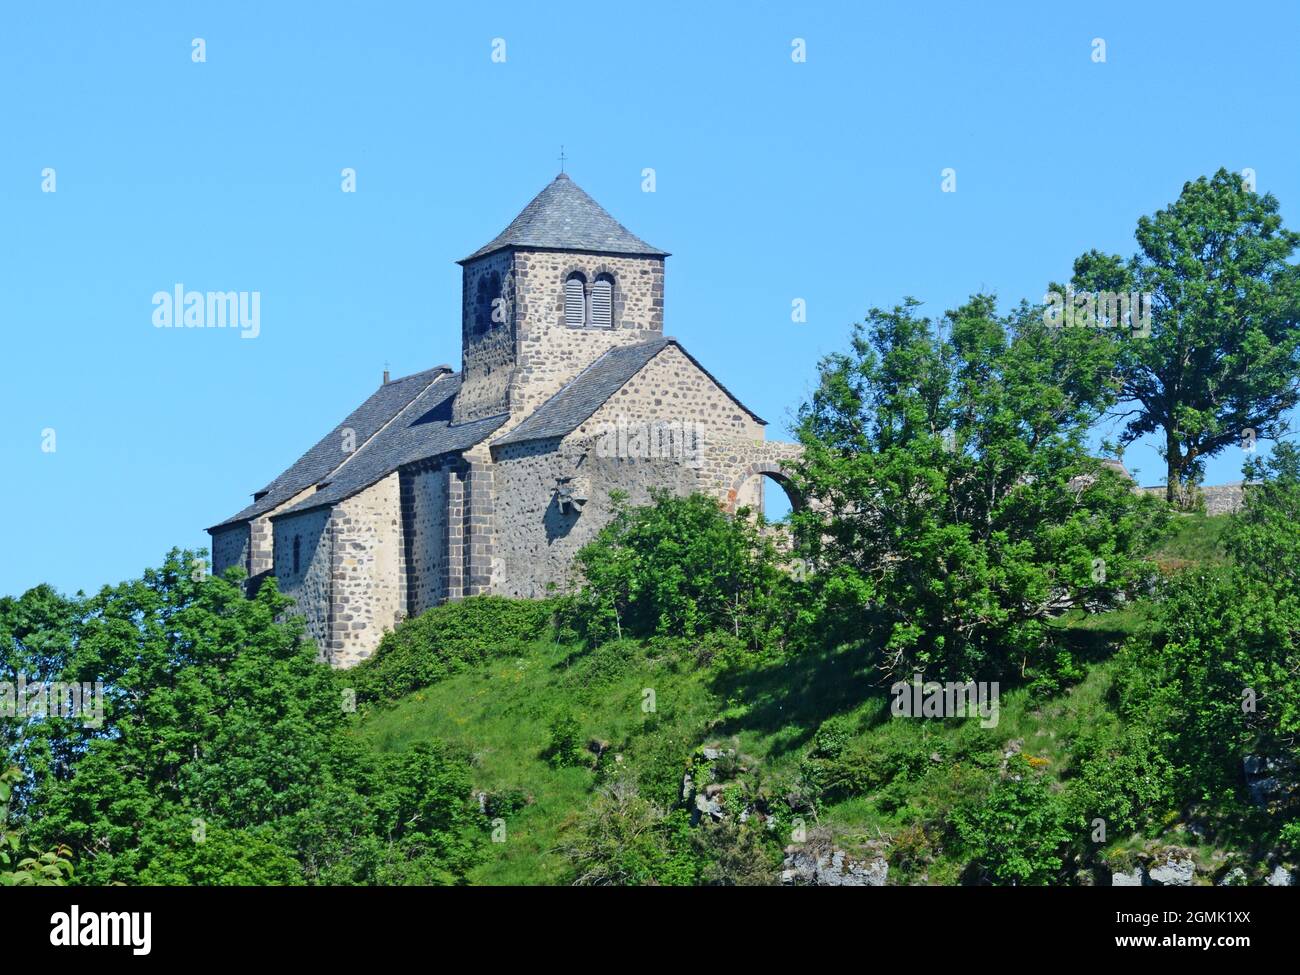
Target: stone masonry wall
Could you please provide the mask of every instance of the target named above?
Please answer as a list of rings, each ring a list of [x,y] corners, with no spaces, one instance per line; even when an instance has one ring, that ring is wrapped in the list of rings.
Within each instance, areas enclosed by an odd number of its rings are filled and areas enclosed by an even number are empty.
[[[249,540],[249,527],[247,523],[239,523],[212,533],[212,571],[214,575],[221,575],[230,567],[237,566],[247,571],[250,551]]]
[[[250,546],[249,559],[247,568],[250,578],[272,570],[274,565],[274,532],[272,518],[278,513],[291,508],[314,493],[317,486],[313,485],[249,522]]]
[[[513,255],[507,250],[481,258],[463,267],[462,280],[462,386],[453,407],[455,423],[502,414],[509,411],[508,391],[516,363],[515,285]],[[501,315],[503,322],[492,322],[492,306],[480,300],[485,293],[502,299]]]
[[[1221,485],[1199,486],[1196,491],[1204,502],[1204,510],[1207,515],[1220,515],[1234,513],[1240,510],[1243,502],[1245,488],[1241,482],[1234,482]],[[1163,499],[1167,493],[1165,485],[1136,488],[1142,493],[1150,494]]]
[[[447,548],[449,479],[451,474],[446,463],[417,464],[401,473],[401,507],[403,522],[404,566],[406,585],[406,612],[409,617],[447,600]]]
[[[737,405],[713,380],[671,345],[656,356],[586,422],[568,436],[494,448],[497,545],[500,567],[497,591],[510,596],[544,597],[550,584],[562,588],[570,581],[574,555],[612,518],[611,490],[627,491],[630,504],[648,504],[652,487],[682,494],[703,490],[734,508],[737,502],[761,508],[762,474],[779,471],[779,460],[796,454],[797,446],[764,441],[764,426]],[[586,501],[565,511],[556,492],[561,478],[567,478],[570,493]],[[683,422],[695,424],[683,450],[675,449]],[[621,426],[629,432],[623,439],[604,440]]]
[[[642,341],[663,333],[664,264],[662,258],[637,258],[567,252],[521,251],[515,254],[514,279],[516,288],[515,309],[517,324],[517,363],[510,389],[511,420],[521,420],[608,349]],[[582,271],[590,285],[600,273],[609,273],[614,279],[613,327],[568,327],[564,320],[563,283],[572,271]]]
[[[320,649],[322,658],[337,667],[351,666],[370,655],[386,630],[392,629],[404,614],[406,593],[403,576],[402,526],[399,507],[399,474],[395,472],[369,488],[330,507],[274,518],[274,572],[282,592],[295,601],[292,611],[305,617],[307,630]],[[298,572],[293,567],[294,539],[300,548]]]
[[[724,500],[738,473],[753,462],[751,447],[764,444],[765,426],[749,414],[678,348],[669,344],[570,436],[595,438],[604,430],[620,425],[648,425],[660,421],[688,421],[701,431],[702,448],[698,453],[697,488]],[[741,487],[741,503],[762,510],[762,478],[754,478]]]
[[[661,487],[684,495],[694,490],[698,481],[694,469],[672,461],[628,460],[598,457],[591,443],[579,440],[554,438],[506,446],[495,451],[494,477],[497,535],[498,575],[495,591],[508,596],[536,598],[547,596],[549,584],[562,590],[570,577],[574,556],[612,517],[610,494],[613,489],[628,491],[630,504],[648,504],[650,487]],[[574,477],[578,493],[587,499],[577,510],[563,511],[556,496],[557,478]]]
[[[328,657],[334,666],[348,667],[371,655],[385,631],[392,629],[401,617],[405,601],[405,586],[400,571],[403,558],[399,474],[395,472],[365,490],[336,504],[331,517],[333,544],[331,578],[334,613],[334,622]]]
[[[304,616],[307,631],[318,647],[320,660],[328,660],[332,636],[332,567],[333,563],[331,513],[330,508],[320,508],[276,519],[271,523],[274,527],[274,548],[275,556],[273,570],[281,592],[294,601],[291,613]],[[299,548],[299,570],[293,572],[293,551],[295,538]]]

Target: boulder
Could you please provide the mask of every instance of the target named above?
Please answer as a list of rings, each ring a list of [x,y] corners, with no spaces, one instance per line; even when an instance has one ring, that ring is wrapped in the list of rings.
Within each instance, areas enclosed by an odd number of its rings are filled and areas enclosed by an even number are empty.
[[[724,810],[717,798],[709,797],[702,795],[696,795],[695,806],[698,812],[709,816],[715,820],[721,820],[724,816]]]
[[[786,885],[827,886],[885,886],[888,875],[888,863],[883,857],[877,856],[865,861],[851,860],[844,851],[836,849],[818,851],[791,847],[787,851],[781,882]]]
[[[1231,869],[1219,880],[1218,886],[1226,886],[1230,887],[1245,886],[1248,884],[1248,878],[1246,872],[1242,867],[1238,866]]]
[[[1268,886],[1290,886],[1294,885],[1294,877],[1292,873],[1279,863],[1270,874],[1266,882]]]
[[[1147,875],[1151,883],[1158,886],[1192,886],[1195,871],[1195,864],[1189,851],[1178,848],[1170,848],[1161,854],[1148,869]]]
[[[1116,871],[1112,871],[1111,878],[1111,886],[1143,886],[1143,873],[1141,867],[1135,867],[1130,872]]]

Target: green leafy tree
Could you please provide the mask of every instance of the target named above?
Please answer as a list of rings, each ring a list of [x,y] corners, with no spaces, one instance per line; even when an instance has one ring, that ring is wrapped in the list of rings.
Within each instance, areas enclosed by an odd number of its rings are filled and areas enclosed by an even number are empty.
[[[884,671],[897,676],[915,670],[962,679],[1024,672],[1042,657],[1048,619],[1070,605],[1101,606],[1147,577],[1149,566],[1133,554],[1159,527],[1153,504],[1135,496],[1126,481],[1088,455],[1084,439],[1090,424],[1110,401],[1113,344],[1093,331],[1049,329],[1038,310],[1023,304],[1008,316],[997,316],[993,297],[977,296],[938,323],[919,315],[913,299],[890,311],[872,310],[866,326],[855,326],[851,349],[823,360],[819,386],[800,414],[799,436],[805,448],[797,485],[810,504],[793,518],[805,542],[823,603],[864,628],[875,625],[882,634]]]
[[[576,605],[579,627],[593,643],[621,635],[695,637],[715,629],[727,630],[755,647],[773,638],[771,627],[777,618],[784,575],[776,548],[744,510],[731,518],[713,498],[699,494],[681,498],[664,492],[654,494],[653,503],[639,508],[620,504],[613,518],[577,556],[584,583]]]
[[[1137,292],[1151,295],[1152,317],[1150,335],[1137,334],[1122,342],[1118,365],[1120,416],[1128,418],[1120,441],[1127,444],[1149,433],[1162,430],[1168,501],[1175,502],[1185,484],[1200,479],[1205,459],[1253,434],[1260,439],[1278,436],[1286,415],[1300,400],[1300,268],[1287,262],[1300,240],[1300,235],[1283,227],[1276,198],[1249,190],[1238,175],[1221,169],[1212,177],[1186,183],[1177,201],[1138,222],[1136,234],[1139,251],[1129,261],[1093,250],[1074,261],[1073,286],[1081,291]]]
[[[87,598],[60,601],[43,590],[0,605],[0,635],[7,637],[6,653],[25,672],[48,680],[103,681],[103,725],[66,718],[29,720],[8,747],[8,760],[29,772],[32,781],[23,809],[25,832],[39,845],[65,844],[76,851],[79,880],[90,883],[459,883],[477,855],[480,822],[471,806],[467,758],[429,742],[398,755],[376,756],[353,736],[346,677],[320,662],[298,619],[282,620],[291,604],[270,582],[247,600],[236,581],[193,573],[195,553],[172,551],[160,568]]]
[[[1232,560],[1227,566],[1180,574],[1169,584],[1150,623],[1125,646],[1123,659],[1121,704],[1131,721],[1150,726],[1173,766],[1181,800],[1229,803],[1242,799],[1242,758],[1252,753],[1285,759],[1300,766],[1300,686],[1294,676],[1300,669],[1300,543],[1295,530],[1300,518],[1300,454],[1292,444],[1278,444],[1269,460],[1250,465],[1258,484],[1247,488],[1243,511],[1234,517],[1225,534],[1225,546]]]
[[[23,776],[18,768],[10,768],[0,774],[0,886],[67,886],[74,878],[74,869],[70,849],[62,845],[48,851],[30,850],[25,847],[21,831],[10,827],[10,807],[16,787],[22,782]]]

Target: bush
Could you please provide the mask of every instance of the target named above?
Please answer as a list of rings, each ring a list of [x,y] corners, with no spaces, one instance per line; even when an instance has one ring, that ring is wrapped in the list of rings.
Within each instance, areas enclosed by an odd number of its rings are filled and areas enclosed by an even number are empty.
[[[661,636],[696,637],[713,630],[724,630],[744,639],[750,647],[759,647],[780,636],[773,628],[781,603],[784,575],[776,549],[747,516],[729,517],[714,498],[697,494],[686,498],[657,492],[651,506],[631,508],[618,504],[614,517],[576,557],[585,583],[571,605],[566,622],[592,644],[626,636]]]
[[[1049,782],[1019,754],[1011,759],[1006,774],[983,801],[961,805],[952,812],[951,823],[977,879],[997,885],[1047,885],[1057,880],[1063,868],[1062,855],[1071,835],[1065,830],[1062,804],[1051,790]]]
[[[549,636],[556,606],[554,601],[513,599],[496,596],[477,596],[435,607],[404,623],[383,637],[374,655],[348,673],[359,702],[393,703],[409,692],[436,683],[465,668],[495,658],[521,653],[524,644]]]
[[[689,819],[683,810],[668,815],[658,806],[641,797],[633,780],[623,777],[603,788],[583,818],[581,827],[561,848],[576,871],[574,883],[581,886],[692,885],[699,869],[691,853]]]
[[[548,742],[541,755],[557,768],[590,765],[589,755],[584,748],[580,724],[569,710],[563,709],[554,716],[548,726]]]
[[[1108,837],[1135,830],[1168,812],[1174,800],[1174,779],[1173,770],[1150,730],[1142,725],[1122,726],[1112,719],[1092,726],[1075,742],[1072,774],[1068,777],[1065,798],[1071,825],[1081,833],[1091,833],[1095,818],[1104,819]]]

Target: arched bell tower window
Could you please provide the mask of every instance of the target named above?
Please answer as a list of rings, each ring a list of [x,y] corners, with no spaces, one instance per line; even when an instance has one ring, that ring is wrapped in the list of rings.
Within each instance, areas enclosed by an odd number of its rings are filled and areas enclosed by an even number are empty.
[[[499,273],[493,272],[479,279],[476,298],[474,327],[476,332],[480,334],[487,332],[495,324],[493,320],[494,302],[501,297],[501,279]]]
[[[613,300],[614,284],[613,277],[607,273],[602,273],[596,279],[592,287],[591,308],[591,324],[596,327],[612,328],[613,320]]]
[[[575,327],[583,327],[587,322],[586,279],[581,273],[575,271],[568,276],[564,284],[564,318],[566,326]]]

